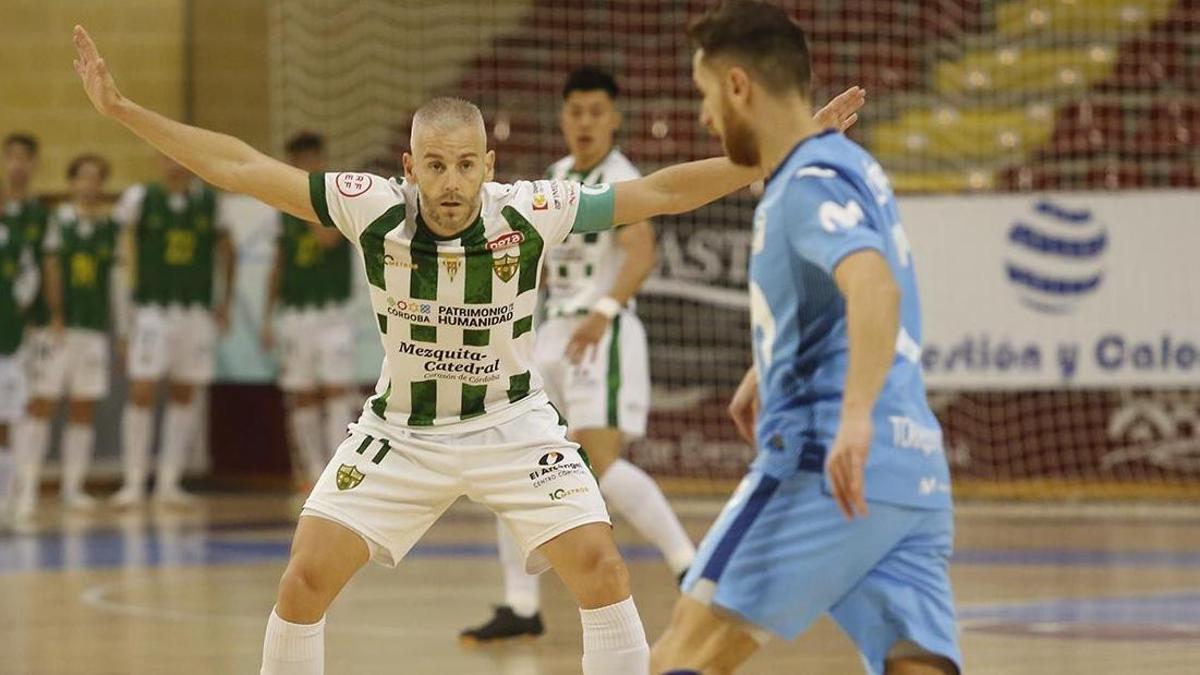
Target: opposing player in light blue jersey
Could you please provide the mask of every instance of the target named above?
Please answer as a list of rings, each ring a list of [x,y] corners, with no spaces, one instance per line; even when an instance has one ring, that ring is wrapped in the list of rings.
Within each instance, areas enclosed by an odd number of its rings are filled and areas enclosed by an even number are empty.
[[[693,25],[695,82],[704,96],[702,121],[719,137],[733,163],[760,167],[769,178],[753,224],[750,288],[754,360],[729,409],[741,431],[759,450],[750,471],[704,540],[688,575],[670,627],[654,648],[653,673],[723,673],[732,671],[773,634],[792,640],[825,611],[851,636],[869,673],[957,673],[961,664],[948,570],[953,534],[949,476],[939,426],[927,403],[920,365],[921,317],[912,259],[889,182],[877,162],[854,142],[810,122],[810,63],[804,34],[781,9],[752,1],[725,4]]]

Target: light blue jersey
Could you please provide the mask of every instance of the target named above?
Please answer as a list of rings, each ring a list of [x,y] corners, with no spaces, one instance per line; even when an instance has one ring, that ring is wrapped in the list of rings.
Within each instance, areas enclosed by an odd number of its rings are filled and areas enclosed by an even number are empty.
[[[925,652],[946,657],[961,667],[948,565],[954,539],[948,471],[938,424],[927,404],[920,366],[920,312],[912,260],[888,182],[878,164],[859,146],[832,131],[802,141],[773,175],[755,215],[750,282],[754,353],[760,384],[757,459],[702,542],[681,587],[691,597],[734,614],[753,626],[756,639],[772,633],[791,640],[827,612],[857,644],[866,672],[882,675],[888,656]],[[872,249],[887,259],[903,296],[895,359],[873,413],[875,435],[866,469],[866,497],[873,502],[868,516],[847,521],[831,497],[823,465],[838,428],[848,357],[845,302],[833,278],[834,269],[847,255]]]
[[[920,363],[921,312],[911,254],[888,180],[877,162],[859,146],[839,133],[829,132],[804,140],[773,174],[755,214],[750,275],[750,290],[755,364],[759,375],[761,404],[757,433],[762,466],[822,471],[824,457],[837,431],[848,362],[846,304],[832,277],[837,264],[853,252],[875,250],[887,260],[901,291],[900,324],[894,361],[873,412],[875,436],[865,473],[866,497],[870,500],[922,508],[951,508],[949,476],[939,424],[928,406]]]

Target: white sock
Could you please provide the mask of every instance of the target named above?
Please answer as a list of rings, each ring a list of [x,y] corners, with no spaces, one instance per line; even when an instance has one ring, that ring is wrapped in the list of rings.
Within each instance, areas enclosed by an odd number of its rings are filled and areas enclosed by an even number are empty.
[[[504,580],[504,604],[509,605],[518,616],[529,618],[538,613],[540,602],[540,576],[526,573],[524,557],[511,532],[501,521],[497,518],[497,541]]]
[[[7,505],[12,491],[14,467],[14,458],[8,446],[0,445],[0,517],[2,517]]]
[[[153,412],[151,408],[130,404],[125,407],[122,426],[123,440],[123,455],[124,487],[140,491],[144,490],[149,467],[149,447]]]
[[[348,396],[343,395],[326,398],[323,405],[324,411],[324,425],[325,433],[323,447],[323,455],[327,460],[332,457],[335,450],[345,439],[348,433],[348,426],[352,419],[352,399]]]
[[[29,416],[16,426],[16,436],[14,445],[16,469],[16,490],[23,502],[27,500],[36,501],[40,485],[40,476],[43,462],[48,449],[47,445],[49,433],[49,420],[39,417]]]
[[[695,555],[695,547],[656,482],[645,472],[635,465],[623,459],[617,459],[600,478],[599,487],[608,504],[637,530],[639,534],[659,549],[673,573],[678,574],[689,567]]]
[[[268,621],[264,641],[261,675],[321,675],[324,671],[324,616],[315,624],[297,624],[282,620],[273,608]]]
[[[187,452],[193,439],[196,409],[194,404],[180,404],[172,402],[167,405],[161,442],[161,450],[159,455],[155,490],[159,493],[178,490],[187,461]]]
[[[602,608],[580,610],[583,633],[583,656],[582,663],[584,675],[648,675],[650,651],[642,623],[632,597]]]
[[[297,457],[300,463],[300,469],[308,480],[316,481],[325,467],[325,438],[322,434],[318,408],[314,406],[304,406],[293,409],[290,414],[291,429]]]
[[[64,498],[82,494],[92,457],[95,433],[92,425],[69,424],[64,435],[62,457],[62,472],[61,493]]]

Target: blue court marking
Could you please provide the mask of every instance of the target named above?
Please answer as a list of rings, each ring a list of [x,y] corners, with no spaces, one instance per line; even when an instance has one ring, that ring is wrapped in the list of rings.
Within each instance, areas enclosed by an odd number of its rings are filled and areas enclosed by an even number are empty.
[[[245,564],[286,560],[293,522],[279,521],[243,525],[195,526],[169,531],[148,529],[132,532],[107,529],[74,534],[56,532],[27,535],[7,535],[0,539],[0,573],[113,568],[127,566],[148,567]],[[1143,567],[1200,568],[1200,551],[1133,551],[1050,549],[962,549],[954,554],[954,565],[1090,567]],[[447,543],[430,542],[418,544],[409,555],[418,558],[488,558],[497,556],[495,544],[475,542]],[[628,560],[654,560],[660,558],[657,550],[648,545],[622,546],[623,553]],[[279,536],[272,538],[227,537],[270,531],[278,531]]]
[[[1184,641],[1194,644],[1200,643],[1200,591],[1181,591],[1172,593],[1110,598],[1054,598],[1022,602],[966,607],[958,612],[959,621],[967,630],[1012,636],[1113,641],[1130,641],[1142,643],[1150,641]]]

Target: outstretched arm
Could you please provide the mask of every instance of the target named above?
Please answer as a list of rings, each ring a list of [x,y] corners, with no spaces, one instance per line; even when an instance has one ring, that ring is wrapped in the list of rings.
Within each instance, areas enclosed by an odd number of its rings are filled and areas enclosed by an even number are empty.
[[[757,168],[737,166],[725,158],[712,158],[664,168],[642,179],[614,184],[614,202],[613,224],[620,225],[641,221],[658,215],[682,213],[693,210],[746,186],[763,177]],[[814,119],[820,126],[845,131],[858,120],[857,112],[865,103],[865,89],[852,87],[836,97],[814,115]]]
[[[310,205],[307,175],[301,170],[266,156],[236,138],[176,122],[138,105],[121,94],[94,42],[81,26],[74,28],[74,41],[78,57],[74,63],[88,97],[100,113],[119,122],[148,143],[189,169],[205,181],[223,190],[246,194],[307,221],[316,222],[317,216]]]

